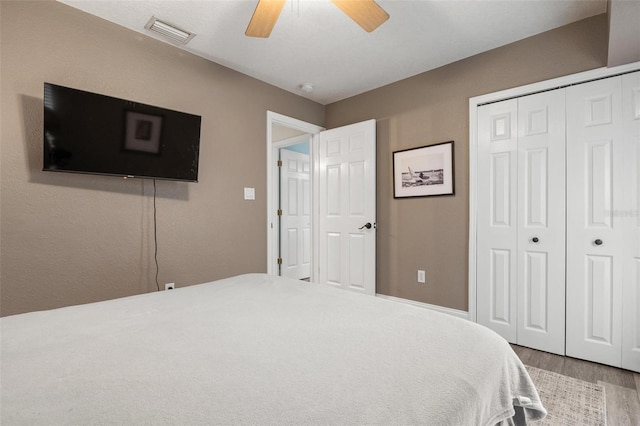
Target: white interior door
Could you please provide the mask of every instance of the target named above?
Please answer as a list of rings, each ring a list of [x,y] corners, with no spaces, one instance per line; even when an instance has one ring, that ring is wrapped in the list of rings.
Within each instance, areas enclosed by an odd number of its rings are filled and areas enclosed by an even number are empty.
[[[478,202],[477,225],[477,322],[495,331],[510,342],[517,343],[517,229],[518,225],[517,216],[517,100],[513,99],[483,106],[478,109]]]
[[[614,77],[567,88],[567,183],[570,190],[567,194],[567,301],[567,336],[566,347],[567,355],[616,366],[621,365],[622,288],[624,248],[629,245],[624,241],[631,236],[624,231],[624,219],[613,213],[624,211],[628,194],[624,190],[624,165],[627,161],[621,124],[622,115],[621,88],[621,79]]]
[[[311,168],[309,155],[285,149],[280,149],[280,160],[282,164],[280,168],[280,207],[281,211],[280,238],[281,275],[291,278],[298,279],[310,277],[311,252],[311,183],[310,178]]]
[[[376,185],[376,152],[375,119],[321,132],[317,146],[318,152],[314,157],[317,161],[319,210],[318,217],[318,250],[317,263],[320,282],[375,295],[376,201],[375,197]]]
[[[640,372],[640,194],[640,71],[622,76],[623,133],[626,149],[624,172],[623,180],[628,187],[625,191],[627,204],[627,208],[619,215],[629,229],[623,268],[623,309],[622,367],[628,369]]]
[[[518,239],[517,247],[518,265],[517,344],[561,355],[565,354],[565,136],[565,90],[560,89],[518,98]]]

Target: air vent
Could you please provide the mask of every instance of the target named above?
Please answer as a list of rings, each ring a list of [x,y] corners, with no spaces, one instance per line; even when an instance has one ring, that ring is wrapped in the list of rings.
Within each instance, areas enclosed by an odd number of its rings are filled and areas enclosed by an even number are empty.
[[[175,43],[184,45],[188,43],[196,34],[189,32],[177,27],[176,26],[165,21],[162,21],[153,16],[145,26],[145,28],[158,34],[170,40]]]

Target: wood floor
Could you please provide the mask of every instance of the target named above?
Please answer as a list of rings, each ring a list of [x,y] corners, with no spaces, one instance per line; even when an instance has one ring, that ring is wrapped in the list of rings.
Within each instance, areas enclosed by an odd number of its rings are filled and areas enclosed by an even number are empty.
[[[515,345],[511,346],[524,364],[589,382],[602,385],[605,389],[608,426],[640,426],[640,374],[625,370],[573,358],[560,356]]]

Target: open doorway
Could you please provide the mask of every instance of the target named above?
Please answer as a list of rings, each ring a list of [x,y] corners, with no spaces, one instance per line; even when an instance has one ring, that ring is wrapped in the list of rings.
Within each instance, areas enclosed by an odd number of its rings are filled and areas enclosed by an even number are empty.
[[[313,170],[313,146],[314,136],[321,131],[322,127],[268,111],[267,117],[267,158],[268,172],[267,193],[268,216],[268,273],[299,279],[313,279],[314,274],[313,261],[313,196],[312,192]]]
[[[319,126],[271,112],[267,112],[267,185],[268,273],[274,275],[281,274],[281,266],[285,261],[279,257],[282,242],[278,209],[281,194],[279,180],[278,159],[284,146],[293,145],[297,136],[310,139],[311,223],[311,252],[310,277],[311,281],[324,283],[368,294],[375,294],[376,192],[376,123],[373,119],[325,131]],[[299,134],[281,141],[275,140],[282,128]]]

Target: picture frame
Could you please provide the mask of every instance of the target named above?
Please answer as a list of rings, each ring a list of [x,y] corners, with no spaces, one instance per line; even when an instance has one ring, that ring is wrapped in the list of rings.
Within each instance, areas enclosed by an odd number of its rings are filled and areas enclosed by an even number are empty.
[[[454,195],[454,140],[440,143],[393,152],[393,178],[394,198],[420,197],[450,195]]]
[[[134,151],[158,155],[160,155],[163,116],[157,115],[149,114],[132,111],[125,111],[125,126],[124,149],[130,151]]]

